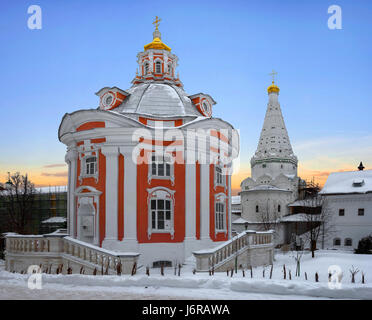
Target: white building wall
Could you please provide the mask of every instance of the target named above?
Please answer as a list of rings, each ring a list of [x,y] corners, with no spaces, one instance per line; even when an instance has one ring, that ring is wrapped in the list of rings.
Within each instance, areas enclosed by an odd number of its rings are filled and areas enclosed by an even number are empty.
[[[329,248],[352,249],[357,248],[360,239],[369,235],[372,234],[372,194],[347,194],[343,195],[326,195],[326,202],[327,210],[330,210],[332,217],[332,221],[330,222],[332,231],[330,235],[325,240],[325,248]],[[346,238],[352,238],[352,246],[345,246],[344,242]],[[341,246],[334,246],[333,242],[335,238],[339,238],[341,241]],[[358,209],[364,208],[364,216],[358,216]],[[345,209],[345,216],[339,216],[339,209]]]

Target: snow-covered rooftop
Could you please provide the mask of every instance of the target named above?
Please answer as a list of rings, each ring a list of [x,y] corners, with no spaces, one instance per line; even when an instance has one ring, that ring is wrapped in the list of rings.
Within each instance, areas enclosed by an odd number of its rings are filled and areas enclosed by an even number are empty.
[[[47,219],[41,222],[44,224],[61,223],[63,223],[67,221],[68,220],[64,217],[52,217],[48,219]]]
[[[58,193],[67,192],[67,186],[50,186],[46,187],[42,187],[36,188],[36,191],[42,193]]]
[[[242,190],[247,192],[250,191],[283,191],[290,192],[290,191],[285,189],[281,189],[277,187],[270,185],[266,185],[260,185],[253,187],[248,190]]]
[[[303,213],[299,213],[297,214],[289,215],[285,216],[280,219],[281,222],[304,222],[308,221],[307,214]]]
[[[363,193],[372,192],[372,170],[365,170],[361,171],[334,172],[329,175],[327,180],[323,188],[320,192],[320,194],[340,194],[359,193]]]
[[[241,197],[239,196],[232,196],[231,199],[231,203],[234,204],[241,204]]]
[[[303,200],[298,200],[290,204],[288,204],[288,207],[316,207],[321,206],[321,201],[317,199],[305,199]]]
[[[238,218],[238,219],[233,221],[232,224],[243,224],[248,223],[248,221],[242,218]]]

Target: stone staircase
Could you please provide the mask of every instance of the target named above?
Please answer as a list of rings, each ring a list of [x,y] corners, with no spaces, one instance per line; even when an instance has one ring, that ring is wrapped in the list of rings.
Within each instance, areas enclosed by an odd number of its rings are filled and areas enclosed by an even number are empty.
[[[192,252],[196,259],[196,271],[203,272],[207,272],[213,270],[217,272],[229,270],[236,268],[246,268],[264,265],[270,265],[273,261],[274,250],[273,235],[274,231],[260,232],[248,230],[241,233],[233,238],[214,248],[205,250],[201,250]]]

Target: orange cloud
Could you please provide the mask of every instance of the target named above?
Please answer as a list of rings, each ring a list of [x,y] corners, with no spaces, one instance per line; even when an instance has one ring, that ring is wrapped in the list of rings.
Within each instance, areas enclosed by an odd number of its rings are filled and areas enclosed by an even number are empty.
[[[63,172],[51,173],[47,173],[43,172],[42,171],[41,176],[52,177],[67,177],[68,173],[69,172]]]
[[[51,165],[46,165],[42,167],[44,168],[51,168],[60,167],[64,167],[68,164],[49,164]]]

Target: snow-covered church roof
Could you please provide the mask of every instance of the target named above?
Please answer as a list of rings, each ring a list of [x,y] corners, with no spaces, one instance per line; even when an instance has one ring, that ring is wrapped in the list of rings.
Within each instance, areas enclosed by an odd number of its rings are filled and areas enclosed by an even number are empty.
[[[182,116],[201,116],[201,115],[192,104],[192,103],[186,92],[181,88],[171,84],[161,83],[143,83],[145,84],[134,85],[131,89],[126,90],[130,95],[117,110],[118,111],[126,114],[131,113],[146,115],[169,117]]]
[[[372,192],[372,170],[365,170],[361,171],[334,172],[329,175],[327,180],[323,188],[319,193],[325,195],[330,194],[342,194],[361,193],[365,193]]]

